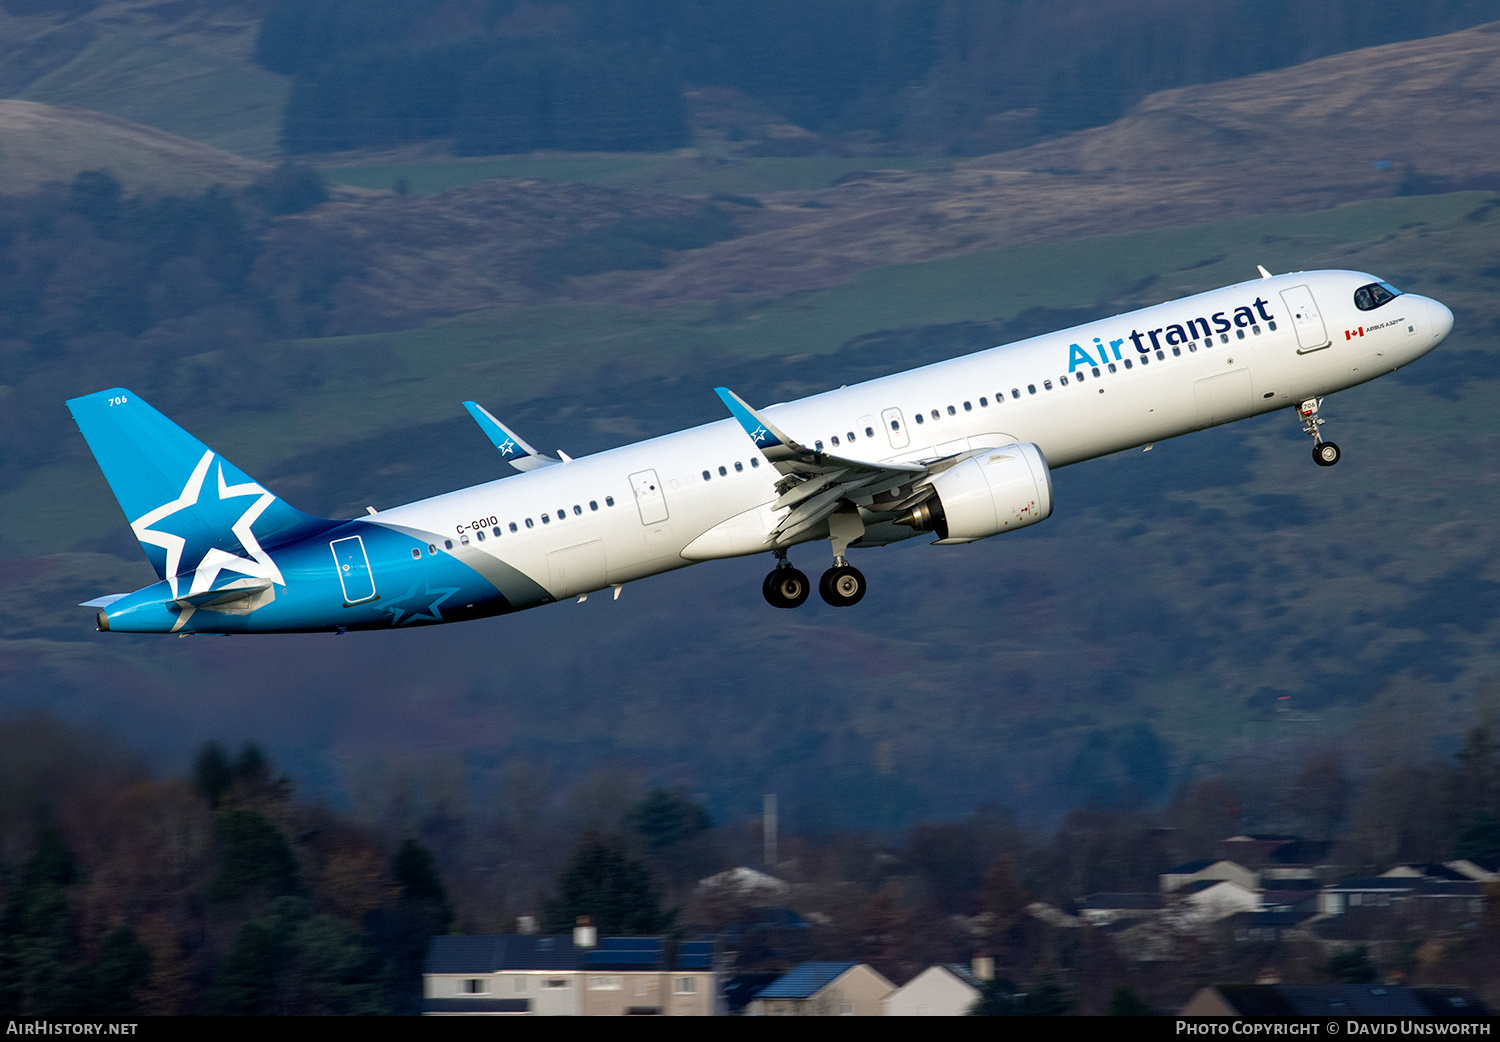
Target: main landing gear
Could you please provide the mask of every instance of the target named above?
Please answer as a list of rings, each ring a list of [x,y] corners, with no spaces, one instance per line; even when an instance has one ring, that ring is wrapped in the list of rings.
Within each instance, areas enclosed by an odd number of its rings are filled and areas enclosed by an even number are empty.
[[[776,568],[767,575],[763,583],[763,594],[767,602],[775,607],[787,609],[799,607],[808,599],[811,589],[807,576],[787,562],[785,550],[776,551],[778,563]]]
[[[1313,459],[1319,466],[1330,467],[1336,464],[1341,457],[1341,451],[1335,443],[1323,441],[1320,428],[1324,421],[1318,414],[1323,398],[1315,397],[1302,402],[1298,409],[1299,414],[1303,421],[1303,431],[1314,439]]]
[[[767,602],[775,607],[789,609],[798,607],[808,600],[811,589],[808,576],[785,561],[784,554],[780,554],[778,567],[768,574],[763,583],[763,594]],[[862,573],[845,561],[836,563],[821,576],[818,586],[819,592],[824,601],[835,607],[847,607],[858,603],[865,595],[867,583]]]
[[[763,581],[763,594],[767,602],[775,607],[789,609],[802,605],[809,598],[810,586],[807,576],[788,562],[785,549],[775,551],[778,565]],[[867,591],[867,581],[859,570],[848,564],[847,559],[840,555],[835,558],[833,566],[821,575],[818,587],[821,598],[832,607],[848,607],[858,603]]]

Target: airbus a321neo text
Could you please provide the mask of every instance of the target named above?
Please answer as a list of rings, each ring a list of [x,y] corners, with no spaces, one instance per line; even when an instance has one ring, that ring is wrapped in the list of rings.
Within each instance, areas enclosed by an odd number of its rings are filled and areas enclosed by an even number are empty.
[[[1323,437],[1320,407],[1327,395],[1388,374],[1429,352],[1449,335],[1454,317],[1446,306],[1362,273],[1332,270],[1271,276],[1262,268],[1258,279],[757,411],[725,387],[717,391],[732,418],[579,458],[543,456],[473,401],[464,404],[518,475],[349,520],[322,519],[297,511],[125,388],[75,398],[67,404],[160,580],[142,590],[93,600],[99,630],[188,634],[363,630],[434,624],[502,614],[613,587],[695,563],[764,552],[775,556],[762,593],[774,607],[796,608],[810,596],[810,579],[787,560],[792,546],[821,542],[831,562],[817,586],[829,605],[853,606],[866,594],[866,579],[847,560],[848,551],[930,534],[938,546],[966,543],[1037,524],[1053,511],[1051,469],[1286,407],[1295,411],[1320,466],[1336,465],[1341,450]]]

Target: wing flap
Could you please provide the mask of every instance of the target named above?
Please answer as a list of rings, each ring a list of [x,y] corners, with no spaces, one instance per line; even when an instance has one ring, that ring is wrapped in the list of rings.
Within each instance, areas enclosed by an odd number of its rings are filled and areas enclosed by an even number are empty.
[[[829,454],[799,443],[725,387],[715,388],[725,406],[770,463],[784,476],[777,486],[779,495],[774,507],[790,511],[771,533],[774,545],[785,545],[799,538],[849,503],[856,506],[869,505],[876,497],[916,482],[929,473],[928,467],[920,464],[866,462]]]

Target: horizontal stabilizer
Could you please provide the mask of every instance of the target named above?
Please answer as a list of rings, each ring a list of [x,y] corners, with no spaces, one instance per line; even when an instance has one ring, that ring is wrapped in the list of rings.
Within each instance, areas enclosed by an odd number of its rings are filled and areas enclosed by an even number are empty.
[[[517,470],[525,472],[557,464],[564,461],[540,453],[502,424],[485,409],[473,401],[465,401],[463,405],[508,463]]]
[[[121,593],[101,596],[87,602],[83,602],[78,606],[105,609],[117,601],[129,595]]]
[[[274,590],[274,584],[267,580],[239,580],[223,588],[177,597],[175,602],[179,607],[225,611],[245,607],[238,602],[254,602],[257,607],[268,592]]]

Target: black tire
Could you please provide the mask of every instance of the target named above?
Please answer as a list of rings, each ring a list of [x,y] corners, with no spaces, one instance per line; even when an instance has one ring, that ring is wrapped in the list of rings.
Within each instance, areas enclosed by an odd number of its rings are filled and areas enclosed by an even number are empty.
[[[1329,442],[1324,442],[1314,446],[1313,457],[1318,466],[1330,467],[1337,464],[1341,456],[1341,451],[1336,444]]]
[[[811,592],[810,584],[805,574],[794,568],[788,567],[775,570],[767,576],[763,584],[763,593],[768,603],[775,607],[786,609],[796,608],[806,602]]]
[[[861,572],[851,566],[842,566],[829,569],[820,579],[819,592],[825,602],[836,607],[848,607],[858,603],[864,596],[868,585]]]

